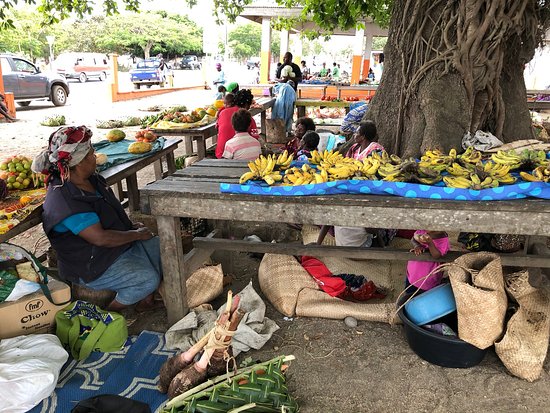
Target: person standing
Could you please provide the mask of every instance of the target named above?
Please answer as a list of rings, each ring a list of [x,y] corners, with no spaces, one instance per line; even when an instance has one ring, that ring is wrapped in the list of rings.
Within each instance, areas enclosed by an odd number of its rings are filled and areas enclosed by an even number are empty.
[[[284,56],[282,65],[277,69],[276,76],[279,82],[284,83],[291,81],[293,82],[293,88],[296,92],[299,81],[302,81],[302,72],[300,68],[296,64],[292,62],[293,55],[288,51]],[[285,66],[290,66],[291,68],[290,72],[286,76],[282,74]]]
[[[226,80],[225,79],[225,75],[222,69],[222,67],[221,63],[216,63],[216,72],[215,77],[213,81],[213,86],[214,84],[216,91],[220,85],[225,85]]]
[[[338,67],[336,62],[333,63],[332,74],[332,78],[335,80],[339,80],[340,76],[340,71]]]

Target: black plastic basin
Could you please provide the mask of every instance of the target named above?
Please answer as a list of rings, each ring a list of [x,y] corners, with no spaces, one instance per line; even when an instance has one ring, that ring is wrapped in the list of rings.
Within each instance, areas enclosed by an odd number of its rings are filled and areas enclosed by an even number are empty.
[[[456,337],[448,336],[444,336],[430,331],[418,326],[408,319],[403,307],[398,313],[399,317],[403,323],[408,343],[411,349],[421,358],[433,364],[444,367],[455,368],[467,368],[472,367],[480,363],[483,359],[488,349],[482,350]],[[435,324],[439,322],[444,322],[457,332],[456,319],[456,312],[433,322],[429,324]],[[404,296],[398,304],[400,306],[409,296]]]

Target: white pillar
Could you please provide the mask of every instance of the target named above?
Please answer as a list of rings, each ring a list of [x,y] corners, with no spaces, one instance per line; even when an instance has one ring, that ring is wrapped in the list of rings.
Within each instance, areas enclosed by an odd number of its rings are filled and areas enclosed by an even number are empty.
[[[296,64],[300,65],[300,61],[303,60],[303,42],[300,33],[296,33],[295,36],[294,43],[294,47],[293,60]]]
[[[289,51],[289,34],[288,30],[284,29],[282,29],[280,35],[280,59],[278,59],[282,62],[283,57],[285,53]]]
[[[363,43],[365,34],[363,29],[357,29],[354,40],[353,52],[352,65],[351,84],[354,85],[358,84],[360,79],[361,73],[362,60],[363,52]]]
[[[271,53],[270,49],[271,43],[271,34],[270,17],[263,17],[262,22],[261,53],[260,79],[260,83],[268,83],[269,79],[271,57]]]

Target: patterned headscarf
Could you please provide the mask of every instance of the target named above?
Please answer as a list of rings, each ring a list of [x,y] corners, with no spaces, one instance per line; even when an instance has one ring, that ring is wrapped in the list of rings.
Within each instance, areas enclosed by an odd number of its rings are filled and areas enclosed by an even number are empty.
[[[85,157],[91,148],[91,143],[92,131],[84,126],[77,127],[62,127],[50,135],[48,147],[34,158],[31,168],[34,172],[46,174],[49,182],[51,173],[58,174],[63,182],[69,177],[69,169],[74,166],[78,165]]]

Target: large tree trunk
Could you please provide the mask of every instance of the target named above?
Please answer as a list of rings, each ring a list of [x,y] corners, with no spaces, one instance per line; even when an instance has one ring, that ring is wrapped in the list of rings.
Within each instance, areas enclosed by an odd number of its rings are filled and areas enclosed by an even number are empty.
[[[427,149],[439,148],[446,151],[452,148],[460,148],[463,135],[468,132],[473,133],[477,130],[489,131],[505,142],[533,137],[523,77],[523,67],[532,57],[538,41],[537,32],[536,0],[395,0],[385,53],[384,70],[380,85],[365,118],[374,120],[377,125],[380,141],[389,152],[405,156],[416,156]]]

